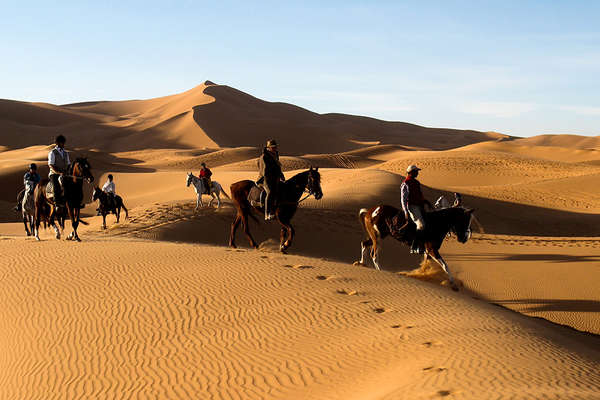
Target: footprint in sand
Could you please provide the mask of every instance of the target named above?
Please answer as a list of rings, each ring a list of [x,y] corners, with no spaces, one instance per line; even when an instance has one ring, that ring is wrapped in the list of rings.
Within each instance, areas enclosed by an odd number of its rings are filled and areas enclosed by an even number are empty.
[[[381,307],[377,308],[374,308],[373,310],[374,312],[379,314],[384,313],[389,311],[388,309]]]
[[[343,289],[338,289],[337,292],[339,294],[347,295],[351,296],[359,294],[357,293],[359,292],[355,290]]]
[[[320,275],[316,276],[316,279],[319,280],[328,280],[333,278],[330,275],[329,277],[324,275]]]
[[[426,372],[442,372],[447,370],[448,369],[443,367],[439,367],[429,366],[431,367],[427,367],[423,368],[423,371]]]
[[[436,346],[440,346],[441,344],[442,343],[438,342],[429,341],[427,342],[422,343],[422,347],[423,346],[427,348],[430,348]]]
[[[441,397],[445,397],[450,395],[453,393],[449,390],[439,390],[437,393],[437,395]]]
[[[300,264],[290,265],[291,264],[287,264],[282,266],[286,267],[284,268],[301,269],[310,269],[315,268],[312,266]],[[316,278],[319,279],[319,277]],[[325,279],[327,279],[326,277]]]

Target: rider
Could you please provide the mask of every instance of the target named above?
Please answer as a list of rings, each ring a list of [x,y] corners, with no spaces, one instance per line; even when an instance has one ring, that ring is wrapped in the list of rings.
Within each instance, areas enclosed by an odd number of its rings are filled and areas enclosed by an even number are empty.
[[[40,176],[37,172],[37,166],[34,162],[29,165],[29,170],[25,173],[23,179],[25,187],[27,187],[27,182],[31,182],[33,190],[35,187],[41,180]],[[15,208],[16,211],[21,211],[22,207],[22,203],[25,193],[25,189],[22,189],[17,196],[17,204]]]
[[[201,165],[202,167],[199,173],[200,180],[201,179],[202,179],[208,193],[209,192],[210,194],[210,190],[212,185],[211,177],[212,175],[212,171],[207,167],[205,162],[202,162]]]
[[[113,208],[115,204],[116,188],[115,184],[113,180],[113,176],[112,174],[108,174],[106,183],[103,185],[102,190],[108,195],[109,205],[110,208]]]
[[[274,205],[277,198],[277,193],[279,182],[284,182],[285,178],[283,174],[281,164],[279,160],[278,146],[276,140],[268,140],[261,156],[258,161],[259,176],[256,182],[258,186],[262,184],[266,193],[265,206],[265,220],[271,220],[275,218],[274,209]]]
[[[48,164],[50,168],[48,176],[53,185],[53,189],[54,201],[57,206],[65,203],[62,195],[61,184],[62,179],[59,178],[67,173],[70,163],[69,153],[64,148],[67,139],[62,135],[58,135],[55,140],[56,146],[48,153]]]
[[[431,210],[433,207],[429,201],[424,198],[421,188],[420,182],[416,179],[420,170],[416,165],[410,165],[407,169],[407,176],[401,186],[401,203],[406,223],[401,229],[405,229],[411,220],[416,224],[416,236],[412,242],[411,253],[423,254],[422,242],[425,231],[424,206],[428,205]]]

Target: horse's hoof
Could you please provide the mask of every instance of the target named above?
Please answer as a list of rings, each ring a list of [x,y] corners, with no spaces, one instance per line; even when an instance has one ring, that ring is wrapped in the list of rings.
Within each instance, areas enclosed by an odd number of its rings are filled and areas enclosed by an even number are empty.
[[[42,240],[38,237],[34,238],[37,240],[35,241],[40,241]]]
[[[81,242],[81,239],[78,237],[77,236],[74,240],[78,242]]]
[[[367,266],[363,263],[359,261],[356,261],[352,264],[355,266],[362,266],[366,267]]]

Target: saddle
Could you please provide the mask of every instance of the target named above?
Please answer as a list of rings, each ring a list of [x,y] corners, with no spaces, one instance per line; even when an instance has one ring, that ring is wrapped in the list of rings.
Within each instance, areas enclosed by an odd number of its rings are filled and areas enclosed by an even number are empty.
[[[254,185],[250,190],[248,196],[248,200],[250,204],[254,207],[264,207],[264,205],[266,197],[266,193],[262,187],[257,185]]]
[[[50,180],[46,186],[46,198],[49,200],[54,200],[54,185],[52,181]],[[58,185],[60,186],[59,192],[60,192],[63,197],[64,195],[64,189],[62,185]]]

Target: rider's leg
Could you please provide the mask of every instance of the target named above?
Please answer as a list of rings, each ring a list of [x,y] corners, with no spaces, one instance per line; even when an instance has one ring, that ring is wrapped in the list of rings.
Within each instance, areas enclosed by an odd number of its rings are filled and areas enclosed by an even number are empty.
[[[53,186],[53,192],[54,200],[55,204],[61,204],[62,202],[62,197],[61,188],[59,180],[59,175],[57,174],[53,174],[49,176],[49,177],[52,182]]]
[[[409,216],[413,221],[416,225],[416,235],[411,247],[411,253],[415,253],[422,254],[423,250],[423,245],[425,230],[425,221],[423,215],[423,211],[421,207],[412,205],[409,205]]]
[[[265,180],[264,189],[266,194],[264,207],[265,213],[265,220],[268,220],[272,219],[273,197],[273,187],[269,181]]]

